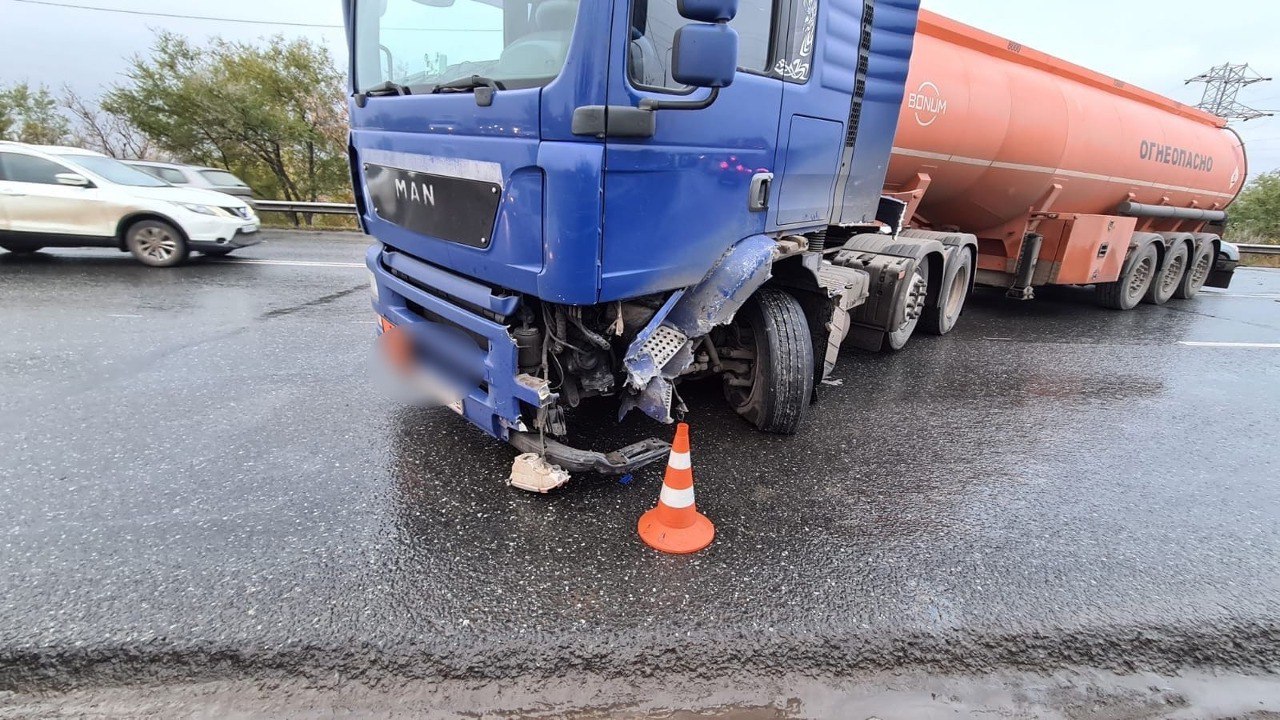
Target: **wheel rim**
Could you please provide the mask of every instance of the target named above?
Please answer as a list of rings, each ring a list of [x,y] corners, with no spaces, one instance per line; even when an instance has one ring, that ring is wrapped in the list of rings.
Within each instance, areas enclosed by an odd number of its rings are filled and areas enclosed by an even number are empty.
[[[177,239],[166,230],[152,226],[148,226],[139,230],[135,235],[135,244],[140,254],[145,257],[161,263],[169,260],[176,254],[178,247]]]
[[[731,377],[727,372],[724,378],[724,391],[726,399],[733,410],[750,422],[756,423],[763,410],[763,404],[760,362],[761,355],[768,350],[763,347],[762,339],[748,321],[740,314],[731,327],[732,339],[730,343],[731,349],[755,354],[753,359],[743,361],[749,365],[749,373],[743,378],[750,381],[750,387],[741,387],[728,384]]]
[[[1170,261],[1169,265],[1161,279],[1160,291],[1162,296],[1170,296],[1176,289],[1178,284],[1182,279],[1186,266],[1186,255],[1183,253],[1178,253]]]
[[[1143,257],[1133,269],[1131,277],[1128,285],[1129,297],[1134,298],[1142,296],[1146,291],[1152,278],[1152,272],[1155,261],[1152,256],[1148,255]]]
[[[1202,253],[1197,260],[1190,272],[1191,284],[1192,289],[1198,289],[1203,286],[1207,279],[1212,263],[1212,253]]]
[[[921,270],[922,266],[917,266],[908,289],[904,304],[904,321],[898,328],[890,333],[894,346],[902,346],[913,335],[926,307],[928,288],[928,279]]]
[[[969,278],[970,268],[964,264],[957,273],[949,289],[945,309],[946,318],[952,318],[959,314],[966,300],[969,289]]]

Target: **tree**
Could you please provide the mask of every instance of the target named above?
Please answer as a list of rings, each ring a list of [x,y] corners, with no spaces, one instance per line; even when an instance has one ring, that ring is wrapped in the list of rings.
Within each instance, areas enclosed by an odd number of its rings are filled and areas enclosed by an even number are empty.
[[[1246,187],[1236,202],[1229,209],[1232,238],[1239,241],[1246,241],[1275,243],[1280,241],[1280,171],[1273,171],[1256,176]]]
[[[27,143],[47,145],[61,144],[67,140],[69,125],[67,119],[59,113],[57,100],[45,86],[33,87],[26,82],[15,84],[7,88],[0,88],[0,140],[14,140]]]
[[[124,117],[106,112],[96,105],[86,100],[70,87],[64,87],[63,104],[75,123],[71,133],[73,142],[82,147],[99,151],[118,159],[153,159],[155,155],[150,139],[135,127]]]
[[[149,54],[131,59],[127,83],[112,88],[103,100],[103,110],[135,127],[161,150],[189,162],[225,167],[244,177],[264,195],[297,202],[350,197],[345,138],[347,122],[343,73],[337,69],[325,48],[304,39],[287,40],[279,35],[259,45],[217,39],[199,48],[180,35],[160,33]]]

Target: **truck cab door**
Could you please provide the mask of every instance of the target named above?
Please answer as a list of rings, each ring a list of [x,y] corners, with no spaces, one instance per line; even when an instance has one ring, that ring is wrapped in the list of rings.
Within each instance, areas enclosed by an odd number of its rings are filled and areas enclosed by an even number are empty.
[[[753,179],[775,173],[775,150],[784,83],[772,69],[776,54],[773,41],[782,14],[771,0],[743,0],[732,26],[739,35],[739,73],[710,106],[701,109],[657,110],[653,137],[606,137],[603,240],[601,263],[601,300],[623,299],[692,285],[699,281],[727,249],[745,237],[765,231],[767,211],[750,207]],[[609,107],[636,108],[643,99],[696,101],[708,97],[710,90],[684,87],[671,78],[671,51],[676,30],[689,22],[678,14],[676,0],[615,0],[607,96]]]
[[[860,2],[839,2],[835,0],[794,0],[778,69],[785,81],[778,141],[779,176],[770,213],[769,229],[796,232],[832,224],[861,224],[875,221],[902,98],[902,88],[911,52],[919,0],[864,0]]]

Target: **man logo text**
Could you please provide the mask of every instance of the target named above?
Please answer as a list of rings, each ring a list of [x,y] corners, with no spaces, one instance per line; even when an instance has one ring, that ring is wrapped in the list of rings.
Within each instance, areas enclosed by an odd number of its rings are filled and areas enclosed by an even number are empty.
[[[412,180],[396,179],[395,183],[397,199],[403,199],[426,205],[435,206],[434,187],[428,183],[420,183]]]

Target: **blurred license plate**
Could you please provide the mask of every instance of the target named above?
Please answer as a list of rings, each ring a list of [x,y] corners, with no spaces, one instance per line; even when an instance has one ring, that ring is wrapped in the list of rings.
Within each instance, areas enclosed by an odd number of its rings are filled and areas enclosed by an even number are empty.
[[[241,234],[249,234],[256,233],[259,229],[259,225],[255,223],[242,226],[240,230]]]

